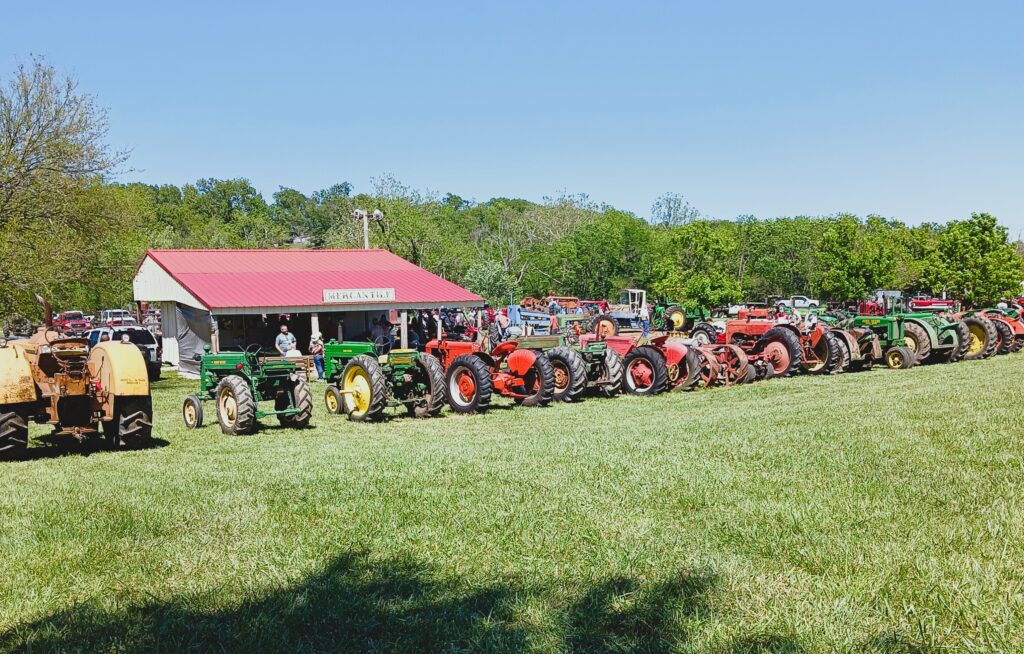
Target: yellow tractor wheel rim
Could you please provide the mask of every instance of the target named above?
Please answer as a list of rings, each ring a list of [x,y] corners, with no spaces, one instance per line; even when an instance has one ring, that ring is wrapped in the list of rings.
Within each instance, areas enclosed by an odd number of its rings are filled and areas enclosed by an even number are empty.
[[[903,356],[899,351],[894,351],[887,354],[887,363],[890,368],[898,368],[902,366],[903,362]]]
[[[669,321],[674,330],[677,331],[681,329],[685,322],[685,313],[678,311],[673,311],[669,316]]]
[[[196,421],[196,411],[194,406],[190,403],[185,406],[184,412],[185,416],[185,420],[188,425],[193,425]]]
[[[237,418],[237,403],[229,388],[223,388],[218,399],[220,409],[220,413],[224,421],[227,426],[233,426]]]
[[[325,401],[328,411],[335,414],[339,412],[339,403],[336,395],[332,392],[328,391],[325,398]]]
[[[971,324],[969,328],[971,336],[971,340],[968,351],[971,354],[979,354],[984,350],[985,342],[985,331],[980,325]]]
[[[344,376],[342,390],[346,392],[344,402],[346,406],[346,412],[358,416],[363,416],[370,407],[371,395],[371,385],[369,376],[363,368],[354,365]]]

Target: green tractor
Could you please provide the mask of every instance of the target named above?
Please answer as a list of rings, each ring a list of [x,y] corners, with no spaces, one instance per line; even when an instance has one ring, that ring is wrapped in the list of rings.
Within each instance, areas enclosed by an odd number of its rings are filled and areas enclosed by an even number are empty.
[[[325,403],[328,411],[333,414],[345,413],[352,421],[373,421],[382,419],[387,407],[403,407],[413,418],[438,416],[446,402],[444,369],[436,357],[413,349],[393,349],[385,354],[380,354],[376,345],[369,342],[340,342],[332,340],[324,345],[325,376],[329,384],[325,392]]]
[[[570,345],[564,335],[544,336],[529,336],[516,339],[519,347],[542,351],[551,363],[554,374],[554,390],[553,397],[554,401],[575,402],[583,398],[588,389],[604,397],[612,397],[620,391],[623,379],[623,359],[603,341],[590,340],[581,345],[574,343]]]
[[[200,392],[185,398],[182,413],[186,427],[193,429],[203,426],[203,401],[214,400],[219,425],[224,434],[239,435],[255,432],[259,419],[275,414],[282,426],[300,428],[308,427],[312,413],[312,397],[305,373],[293,362],[277,358],[267,359],[260,356],[259,346],[251,346],[243,352],[222,352],[213,355],[207,345],[204,354],[195,356],[200,363]],[[273,410],[260,408],[260,403],[271,400],[275,403]]]
[[[886,352],[886,360],[890,367],[907,367],[927,361],[939,361],[956,362],[968,357],[971,343],[970,323],[927,312],[907,312],[903,304],[901,294],[897,291],[877,291],[873,300],[859,302],[857,314],[846,320],[845,324],[850,327],[868,327],[877,334],[882,347]],[[904,358],[902,353],[894,354],[890,361],[889,350],[899,347],[907,348],[912,358],[906,365],[894,366],[894,361]]]

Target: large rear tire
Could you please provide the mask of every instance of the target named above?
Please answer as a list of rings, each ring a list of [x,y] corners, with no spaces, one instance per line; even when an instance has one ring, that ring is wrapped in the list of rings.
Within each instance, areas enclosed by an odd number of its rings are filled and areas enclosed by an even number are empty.
[[[623,358],[614,349],[606,349],[603,363],[601,367],[601,376],[598,381],[598,390],[599,394],[605,397],[613,397],[621,392],[623,383],[624,367]]]
[[[654,395],[665,390],[667,383],[667,366],[664,356],[656,348],[649,346],[640,346],[632,349],[626,356],[624,360],[624,388],[626,392],[641,395]]]
[[[537,352],[535,360],[531,368],[523,377],[524,385],[530,393],[524,397],[517,397],[513,400],[521,406],[529,407],[549,405],[554,398],[554,369],[549,359],[542,352]]]
[[[342,397],[342,411],[353,421],[367,421],[380,420],[383,416],[387,403],[387,385],[385,376],[377,360],[368,355],[359,355],[352,358],[344,367],[340,383],[340,390]]]
[[[418,358],[418,365],[426,387],[425,395],[421,400],[408,405],[410,414],[417,418],[425,418],[438,416],[446,403],[446,381],[444,371],[442,366],[437,358],[427,353],[419,353]]]
[[[672,304],[666,307],[663,316],[663,329],[667,332],[678,332],[684,329],[687,320],[685,312],[679,305]]]
[[[694,326],[690,336],[696,343],[699,348],[707,345],[714,345],[717,341],[717,332],[712,324],[705,322],[701,322]]]
[[[904,336],[905,346],[913,352],[916,359],[916,363],[923,363],[930,355],[932,350],[931,343],[927,330],[919,324],[912,322],[905,322],[904,327]]]
[[[619,330],[617,320],[609,314],[601,314],[594,317],[591,322],[590,331],[600,337],[617,335]]]
[[[448,402],[452,410],[458,413],[472,413],[485,411],[491,402],[493,387],[491,371],[482,359],[475,355],[468,354],[458,356],[449,367],[446,383]]]
[[[218,422],[223,433],[227,435],[239,435],[251,433],[255,428],[256,403],[249,387],[243,378],[237,375],[229,375],[221,380],[216,387],[214,395],[216,403]]]
[[[14,406],[7,405],[0,408],[0,458],[7,459],[18,457],[26,451],[28,444],[28,421],[26,415]]]
[[[308,426],[312,417],[313,400],[310,388],[307,381],[303,378],[299,378],[290,389],[283,391],[290,394],[291,400],[298,412],[290,415],[278,414],[279,423],[283,426],[298,428],[303,428]],[[282,410],[288,407],[290,402],[288,396],[279,396],[275,403],[276,410]]]
[[[965,322],[961,320],[956,322],[954,329],[957,341],[955,346],[949,352],[947,356],[947,361],[951,363],[962,361],[968,352],[972,342],[972,335],[968,327]]]
[[[786,327],[772,327],[757,342],[754,349],[755,353],[764,352],[772,363],[776,377],[790,376],[801,369],[803,361],[803,352],[799,337],[794,331]]]
[[[679,363],[674,380],[670,371],[669,376],[669,383],[671,390],[682,391],[692,391],[697,388],[701,380],[700,375],[700,369],[701,365],[694,348],[688,346],[686,354]]]
[[[813,362],[805,360],[803,364],[803,370],[810,374],[830,374],[841,367],[842,352],[836,336],[830,332],[824,331],[819,339],[817,344],[812,348],[818,360]]]
[[[1000,355],[1004,355],[1010,353],[1012,344],[1014,339],[1014,335],[1012,329],[1005,323],[997,319],[992,319],[991,321],[997,332],[997,343],[993,354]]]
[[[103,422],[103,431],[109,447],[116,449],[136,449],[148,446],[152,440],[152,431],[153,419],[152,402],[150,396],[119,396],[114,399],[114,420]]]
[[[996,347],[997,335],[996,329],[988,319],[978,315],[969,316],[963,320],[971,335],[971,340],[964,358],[966,360],[975,360],[989,357]]]
[[[575,402],[583,398],[587,384],[587,371],[586,362],[578,351],[565,346],[560,346],[547,351],[546,355],[552,365],[554,378],[554,384],[553,397],[554,401]]]

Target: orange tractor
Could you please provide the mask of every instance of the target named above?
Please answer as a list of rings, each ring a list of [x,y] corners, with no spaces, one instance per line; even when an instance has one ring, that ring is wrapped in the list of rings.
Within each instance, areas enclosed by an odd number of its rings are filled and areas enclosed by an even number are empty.
[[[426,352],[437,358],[446,372],[446,386],[448,402],[453,411],[460,413],[482,412],[488,408],[494,393],[511,398],[518,404],[524,406],[545,406],[555,398],[555,373],[551,360],[542,352],[531,347],[528,337],[500,343],[487,354],[480,342],[456,341],[433,339],[426,344]]]

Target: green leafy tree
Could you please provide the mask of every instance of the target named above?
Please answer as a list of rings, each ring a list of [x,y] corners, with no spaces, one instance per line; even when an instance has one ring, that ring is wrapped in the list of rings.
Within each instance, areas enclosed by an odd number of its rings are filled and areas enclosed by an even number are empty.
[[[467,271],[462,281],[468,289],[481,296],[496,306],[511,303],[517,294],[517,285],[499,261],[488,260],[473,264]]]
[[[924,282],[933,292],[946,291],[971,303],[978,304],[990,303],[1006,297],[1021,295],[1021,281],[1024,277],[1024,265],[1013,243],[1009,242],[1007,229],[999,225],[996,218],[986,213],[974,213],[969,220],[953,221],[947,224],[938,235],[935,250],[929,261],[924,274]]]

